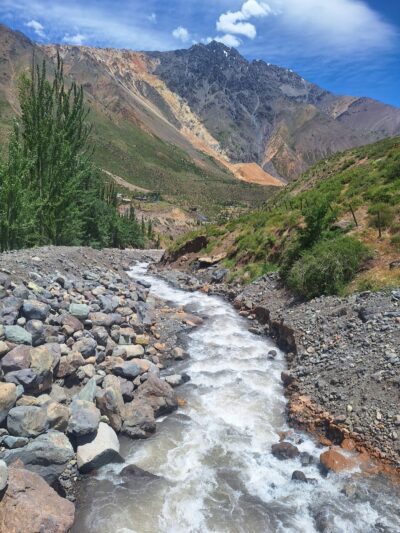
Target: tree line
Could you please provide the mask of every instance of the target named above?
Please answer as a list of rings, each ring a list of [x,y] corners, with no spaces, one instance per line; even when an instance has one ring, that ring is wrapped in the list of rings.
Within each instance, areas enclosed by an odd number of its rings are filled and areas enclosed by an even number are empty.
[[[18,89],[21,112],[14,122],[8,145],[8,153],[0,161],[0,251],[43,245],[87,245],[97,247],[142,247],[147,236],[143,228],[136,218],[133,207],[126,216],[119,215],[116,187],[94,165],[90,137],[92,128],[88,120],[89,111],[84,104],[83,88],[75,83],[67,84],[64,79],[63,62],[58,54],[53,80],[48,80],[45,61],[39,66],[33,57],[30,73],[21,76]]]

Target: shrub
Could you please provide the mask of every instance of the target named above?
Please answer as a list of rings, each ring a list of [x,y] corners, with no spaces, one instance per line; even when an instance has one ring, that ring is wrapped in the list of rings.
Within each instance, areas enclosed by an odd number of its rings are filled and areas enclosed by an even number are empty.
[[[374,205],[369,208],[368,212],[370,216],[370,224],[372,227],[384,229],[390,227],[393,222],[394,222],[395,214],[393,207],[389,205],[383,203],[379,203]]]
[[[345,236],[341,236],[334,239],[321,241],[308,251],[303,254],[300,259],[295,262],[288,275],[287,281],[288,285],[295,293],[304,298],[310,299],[316,296],[338,294],[347,283],[351,281],[359,269],[361,263],[368,255],[368,249],[360,242],[353,238]]]

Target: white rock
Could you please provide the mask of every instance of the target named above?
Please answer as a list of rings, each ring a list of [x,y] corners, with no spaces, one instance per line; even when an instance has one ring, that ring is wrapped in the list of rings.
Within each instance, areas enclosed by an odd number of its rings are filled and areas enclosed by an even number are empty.
[[[5,489],[8,483],[8,468],[6,464],[3,460],[0,460],[0,493]]]
[[[77,450],[77,464],[80,471],[86,473],[112,462],[124,462],[119,453],[120,447],[118,438],[114,430],[109,426],[103,422],[100,422],[97,433],[94,439],[84,444],[78,445]]]

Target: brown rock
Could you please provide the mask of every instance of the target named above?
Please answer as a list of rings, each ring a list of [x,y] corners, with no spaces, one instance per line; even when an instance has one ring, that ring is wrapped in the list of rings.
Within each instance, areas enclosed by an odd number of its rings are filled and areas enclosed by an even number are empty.
[[[4,372],[5,373],[29,368],[30,364],[30,353],[31,347],[24,345],[18,345],[10,351],[2,358],[1,362],[1,366]]]
[[[74,519],[74,505],[67,500],[60,497],[39,475],[24,469],[20,460],[10,466],[8,472],[9,476],[7,489],[0,503],[0,531],[6,533],[67,533],[71,529]]]
[[[324,452],[320,455],[320,461],[323,466],[326,470],[331,471],[337,473],[352,470],[358,466],[358,462],[356,457],[350,457],[343,454],[338,448],[333,447],[328,450]]]
[[[154,411],[155,416],[160,416],[174,411],[178,406],[178,402],[176,394],[170,385],[160,379],[154,373],[149,373],[147,381],[142,385],[138,389],[135,399],[142,400],[150,404]]]
[[[86,362],[82,355],[78,352],[73,352],[66,356],[62,356],[56,373],[56,378],[63,378],[71,375],[80,367],[86,364]]]

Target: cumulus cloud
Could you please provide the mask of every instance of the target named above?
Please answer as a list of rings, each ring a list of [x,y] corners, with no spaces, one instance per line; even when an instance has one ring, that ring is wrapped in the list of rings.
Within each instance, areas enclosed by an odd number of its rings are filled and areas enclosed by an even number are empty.
[[[82,45],[87,38],[86,36],[80,33],[78,33],[74,35],[65,34],[63,38],[63,42],[74,45]]]
[[[252,18],[258,18],[267,16],[273,13],[273,11],[269,4],[255,0],[247,0],[242,6],[240,10],[235,12],[229,11],[220,15],[216,25],[218,31],[224,32],[232,36],[232,34],[238,34],[243,35],[251,39],[255,38],[257,33],[255,25],[247,21]]]
[[[236,47],[240,46],[241,42],[236,36],[230,34],[226,34],[222,36],[215,37],[215,41],[222,43],[229,47]]]
[[[44,26],[39,22],[33,19],[28,22],[24,24],[33,30],[35,34],[41,38],[46,38],[46,35],[44,31]]]
[[[175,28],[172,32],[173,37],[183,42],[187,42],[189,38],[189,33],[187,29],[181,26]]]

